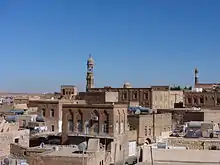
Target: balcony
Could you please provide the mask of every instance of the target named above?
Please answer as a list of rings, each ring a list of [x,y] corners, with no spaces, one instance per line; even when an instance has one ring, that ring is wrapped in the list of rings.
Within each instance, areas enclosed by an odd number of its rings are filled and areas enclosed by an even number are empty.
[[[89,131],[85,132],[87,131],[83,132],[79,132],[75,131],[74,132],[70,132],[69,131],[68,136],[81,136],[88,137],[103,138],[108,138],[113,139],[114,138],[113,133],[98,132],[93,132]]]

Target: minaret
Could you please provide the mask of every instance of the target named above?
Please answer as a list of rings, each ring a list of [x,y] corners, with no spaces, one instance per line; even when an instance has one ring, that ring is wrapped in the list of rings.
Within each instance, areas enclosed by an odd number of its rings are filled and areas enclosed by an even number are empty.
[[[196,67],[194,71],[194,77],[195,75],[194,80],[194,85],[198,84],[199,83],[198,70]]]
[[[93,74],[94,61],[91,55],[89,55],[89,57],[87,61],[87,69],[86,84],[86,90],[87,92],[89,88],[90,89],[94,87],[94,72]]]

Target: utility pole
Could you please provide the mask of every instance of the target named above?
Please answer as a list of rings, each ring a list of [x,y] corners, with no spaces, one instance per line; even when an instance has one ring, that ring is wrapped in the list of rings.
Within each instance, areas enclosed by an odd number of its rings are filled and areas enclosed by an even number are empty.
[[[153,154],[152,146],[150,146],[150,150],[151,160],[151,165],[154,165]]]
[[[156,141],[155,136],[155,111],[153,109],[153,140]]]

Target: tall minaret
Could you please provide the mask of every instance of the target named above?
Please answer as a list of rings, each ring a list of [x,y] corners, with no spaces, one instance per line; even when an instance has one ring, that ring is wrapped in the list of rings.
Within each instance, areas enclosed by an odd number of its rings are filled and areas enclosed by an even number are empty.
[[[89,91],[87,90],[94,87],[94,72],[93,74],[94,61],[91,55],[89,55],[89,57],[87,61],[87,69],[86,84],[86,91]]]
[[[197,68],[195,68],[194,73],[194,77],[195,75],[194,80],[194,85],[198,84],[199,83],[199,79],[198,74],[199,73]]]

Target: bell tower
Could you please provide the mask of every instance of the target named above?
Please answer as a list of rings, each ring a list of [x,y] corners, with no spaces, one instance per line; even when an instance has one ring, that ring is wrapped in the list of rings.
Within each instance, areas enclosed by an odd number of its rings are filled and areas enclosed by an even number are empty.
[[[89,88],[90,89],[94,87],[94,72],[93,74],[94,61],[90,53],[88,60],[87,61],[87,68],[86,83],[86,90],[87,92]]]

